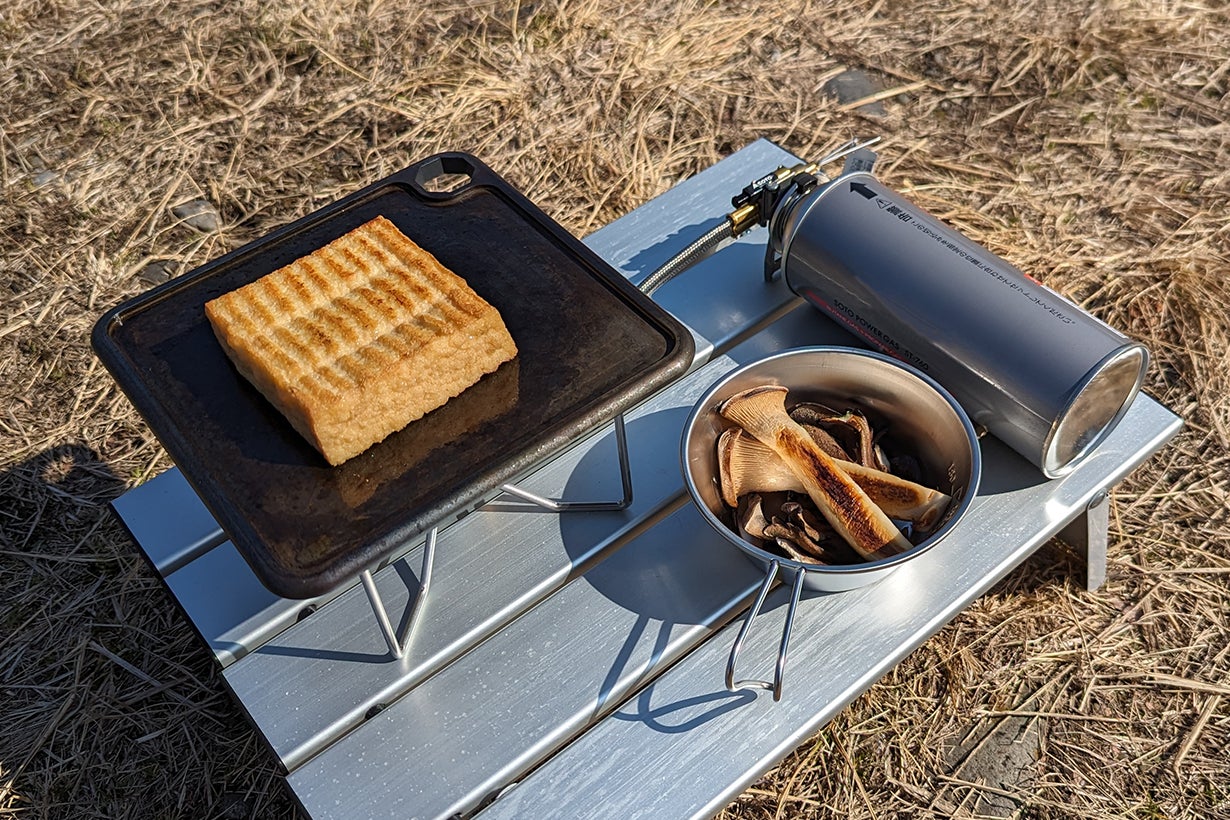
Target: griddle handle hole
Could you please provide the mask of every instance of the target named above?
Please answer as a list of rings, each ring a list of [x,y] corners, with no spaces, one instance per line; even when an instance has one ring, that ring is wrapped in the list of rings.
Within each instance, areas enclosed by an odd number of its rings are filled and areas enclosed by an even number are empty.
[[[475,169],[473,165],[463,157],[446,155],[432,158],[419,167],[415,176],[415,184],[428,194],[440,196],[452,196],[470,184],[473,180]]]

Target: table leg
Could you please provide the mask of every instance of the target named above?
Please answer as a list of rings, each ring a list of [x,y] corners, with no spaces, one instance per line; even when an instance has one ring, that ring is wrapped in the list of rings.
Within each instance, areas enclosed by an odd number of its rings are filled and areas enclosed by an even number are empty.
[[[1080,514],[1059,533],[1060,539],[1074,548],[1084,557],[1086,566],[1085,588],[1090,591],[1098,589],[1106,580],[1109,518],[1109,493],[1105,490],[1101,490],[1090,500],[1084,512]]]

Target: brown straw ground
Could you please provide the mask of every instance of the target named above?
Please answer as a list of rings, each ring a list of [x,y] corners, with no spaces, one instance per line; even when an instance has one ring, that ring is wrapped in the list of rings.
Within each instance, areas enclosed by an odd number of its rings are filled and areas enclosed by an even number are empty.
[[[1081,591],[1079,563],[1059,544],[1042,549],[725,810],[724,818],[1020,816],[1031,818],[1198,818],[1230,816],[1230,460],[1230,276],[1230,17],[1220,0],[998,0],[725,1],[565,0],[514,3],[155,0],[7,0],[0,24],[0,817],[293,817],[272,760],[225,692],[216,668],[104,504],[171,463],[89,350],[87,334],[101,311],[439,149],[474,151],[579,236],[586,234],[760,136],[807,157],[854,135],[882,134],[880,178],[1153,350],[1146,391],[1186,418],[1184,433],[1112,494],[1110,580],[1096,594]],[[172,209],[198,199],[216,208],[217,230],[191,228]],[[869,83],[840,97],[829,94],[837,78]]]

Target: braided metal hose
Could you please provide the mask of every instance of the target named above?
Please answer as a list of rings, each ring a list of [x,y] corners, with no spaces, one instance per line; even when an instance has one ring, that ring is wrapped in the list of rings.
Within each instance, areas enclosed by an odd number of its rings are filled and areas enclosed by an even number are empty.
[[[862,150],[879,141],[879,137],[864,141],[851,140],[816,163],[802,164],[790,168],[784,167],[754,182],[731,201],[737,208],[718,224],[702,235],[644,279],[638,287],[645,295],[650,295],[661,286],[714,252],[722,242],[742,234],[756,225],[770,225],[773,217],[783,202],[796,200],[813,189],[818,182],[827,182],[829,178],[820,172],[820,166]],[[865,151],[870,158],[863,157],[861,170],[870,170],[875,155]],[[770,267],[773,244],[770,238],[770,256],[766,258],[766,279],[777,266]]]
[[[733,237],[733,226],[731,220],[723,219],[720,223],[699,237],[657,269],[637,286],[645,294],[650,295],[659,287],[709,255],[725,240]]]

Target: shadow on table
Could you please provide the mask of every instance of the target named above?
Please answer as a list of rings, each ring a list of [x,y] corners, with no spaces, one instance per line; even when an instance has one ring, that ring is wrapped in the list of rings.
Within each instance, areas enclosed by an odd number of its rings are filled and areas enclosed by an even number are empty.
[[[622,266],[630,275],[631,280],[639,283],[667,261],[684,250],[699,237],[726,221],[726,216],[709,218],[701,222],[688,225],[666,236],[656,243],[635,253]]]
[[[634,698],[635,707],[631,702],[624,710],[616,711],[612,716],[616,720],[642,723],[663,734],[674,734],[685,733],[732,711],[755,701],[757,693],[749,689],[734,691],[714,691],[655,707],[651,703],[655,687],[649,685]]]
[[[684,492],[678,443],[691,407],[684,406],[650,413],[627,422],[634,502],[626,512],[566,513],[559,516],[561,539],[579,575],[572,583],[586,583],[608,600],[634,615],[599,687],[594,717],[611,708],[613,699],[622,697],[745,609],[763,577],[760,569],[709,527]],[[613,430],[594,445],[578,463],[563,494],[568,499],[591,498],[597,493],[619,496],[619,472]],[[696,701],[652,709],[643,703],[638,716],[668,731],[683,731],[749,701],[753,695],[720,691]],[[720,687],[721,669],[714,669],[714,680]]]

